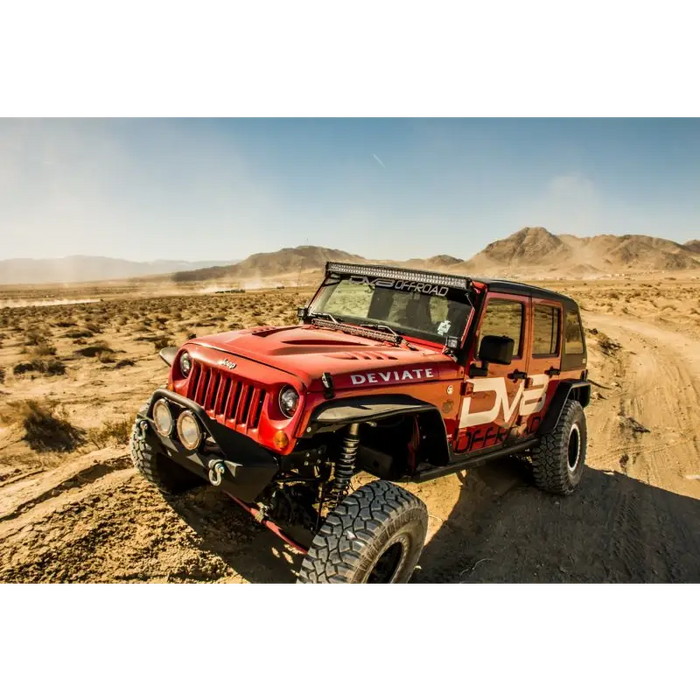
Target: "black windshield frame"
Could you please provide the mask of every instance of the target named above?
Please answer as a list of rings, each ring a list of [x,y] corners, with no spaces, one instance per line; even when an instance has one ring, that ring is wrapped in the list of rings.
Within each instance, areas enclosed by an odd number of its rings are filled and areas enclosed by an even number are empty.
[[[402,336],[437,344],[444,345],[448,337],[458,337],[461,341],[473,317],[474,311],[470,290],[400,279],[383,278],[371,279],[356,275],[343,275],[335,273],[327,276],[315,295],[307,309],[312,317],[317,313],[320,317],[328,319],[329,312],[337,321],[359,326],[364,323],[386,325]],[[370,309],[375,302],[377,289],[384,295],[384,303],[390,298],[416,302],[424,313],[431,304],[430,298],[447,300],[450,311],[457,317],[454,326],[451,322],[442,332],[438,332],[438,327],[430,329],[406,325],[382,316],[358,315],[352,313],[326,310],[328,303],[332,298],[335,290],[342,281],[372,290],[372,298],[369,302]]]

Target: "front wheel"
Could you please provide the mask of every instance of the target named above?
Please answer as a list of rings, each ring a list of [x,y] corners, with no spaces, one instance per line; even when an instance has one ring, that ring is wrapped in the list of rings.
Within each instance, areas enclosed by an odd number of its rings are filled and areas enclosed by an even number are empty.
[[[541,489],[552,494],[563,495],[570,495],[580,483],[585,464],[587,441],[587,431],[585,415],[581,404],[574,400],[567,400],[563,408],[557,427],[551,432],[543,437],[540,443],[532,452],[533,475],[536,485]]]
[[[425,503],[404,489],[385,481],[375,481],[361,487],[344,499],[328,516],[315,537],[301,567],[298,583],[404,583],[409,580],[421,555],[427,532],[428,515]]]

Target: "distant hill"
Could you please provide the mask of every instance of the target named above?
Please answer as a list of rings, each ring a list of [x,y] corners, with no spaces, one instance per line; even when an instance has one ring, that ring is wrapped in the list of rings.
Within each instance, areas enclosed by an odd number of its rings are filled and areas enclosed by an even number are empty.
[[[193,262],[166,260],[158,260],[151,262],[137,262],[115,258],[78,255],[55,259],[34,259],[28,258],[0,260],[0,284],[24,284],[69,283],[99,281],[156,275],[186,270],[205,268],[220,263],[220,261],[199,261]]]
[[[700,262],[688,247],[666,239],[640,235],[599,235],[591,237],[579,237],[572,235],[555,235],[541,227],[526,227],[506,238],[490,244],[462,266],[465,270],[487,274],[551,274],[570,275],[574,277],[629,272],[690,270],[700,268]]]
[[[685,248],[696,254],[700,254],[700,240],[696,239],[693,239],[684,244]]]
[[[254,254],[237,264],[213,267],[197,270],[178,272],[173,275],[173,280],[179,282],[205,281],[225,278],[234,281],[266,279],[294,282],[297,278],[311,272],[315,273],[323,269],[327,261],[358,262],[366,262],[365,258],[339,250],[316,246],[301,246],[294,248],[285,248],[275,252]]]
[[[380,264],[484,276],[505,276],[513,278],[554,277],[586,278],[624,273],[664,272],[700,269],[700,257],[692,247],[700,248],[700,242],[692,241],[684,246],[666,239],[640,235],[579,237],[572,235],[556,235],[541,227],[526,227],[511,235],[493,242],[467,261],[450,255],[437,255],[426,259],[414,258],[402,261],[367,259],[344,251],[314,246],[287,248],[271,253],[255,254],[237,264],[175,273],[175,281],[198,281],[225,280],[246,286],[260,286],[265,281],[269,284],[315,284],[327,260]]]

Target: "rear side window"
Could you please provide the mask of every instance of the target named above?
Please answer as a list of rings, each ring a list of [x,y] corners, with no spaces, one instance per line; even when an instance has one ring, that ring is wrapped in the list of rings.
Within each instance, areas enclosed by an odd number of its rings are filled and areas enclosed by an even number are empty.
[[[573,310],[567,310],[565,317],[564,352],[571,355],[581,354],[584,352],[583,333],[579,316],[577,312]]]
[[[489,335],[498,336],[504,336],[514,339],[514,357],[521,357],[521,340],[523,320],[523,304],[505,299],[494,298],[489,301],[481,327],[477,355],[479,351],[482,338]]]
[[[534,356],[557,356],[559,349],[560,325],[560,311],[558,307],[544,304],[535,304],[533,308],[534,310],[534,329],[533,348],[532,352]]]

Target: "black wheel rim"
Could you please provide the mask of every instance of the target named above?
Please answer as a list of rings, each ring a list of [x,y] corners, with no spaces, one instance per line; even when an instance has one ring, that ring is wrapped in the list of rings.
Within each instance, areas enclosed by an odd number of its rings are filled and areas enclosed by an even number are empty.
[[[381,555],[370,572],[366,583],[391,583],[394,579],[405,557],[406,546],[403,540],[397,540],[390,545]]]
[[[574,472],[578,466],[580,455],[581,442],[580,435],[580,430],[576,424],[574,424],[570,433],[567,452],[567,465],[570,472]]]

